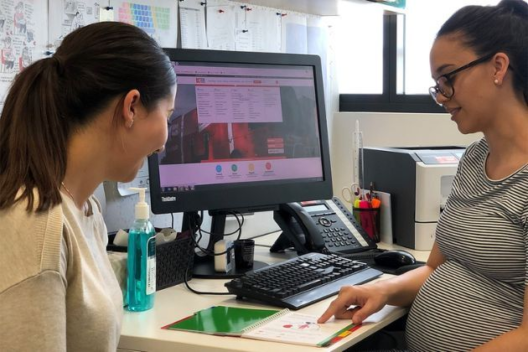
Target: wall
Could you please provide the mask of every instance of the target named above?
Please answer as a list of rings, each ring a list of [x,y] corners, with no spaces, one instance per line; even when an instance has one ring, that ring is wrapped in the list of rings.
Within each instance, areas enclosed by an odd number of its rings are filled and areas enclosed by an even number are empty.
[[[328,27],[328,47],[327,55],[325,100],[331,153],[334,195],[341,197],[341,189],[350,185],[353,179],[352,170],[352,134],[354,130],[356,120],[360,121],[360,127],[364,134],[364,146],[418,146],[467,145],[481,137],[481,135],[462,135],[450,119],[448,114],[412,114],[390,113],[355,113],[336,112],[338,108],[338,76],[335,63],[335,32],[339,17],[323,17],[323,23]],[[104,186],[107,210],[105,214],[109,231],[115,231],[120,228],[128,227],[133,219],[134,205],[137,200],[137,196],[121,197],[117,192],[115,183],[107,182]],[[257,235],[256,228],[262,228],[264,233],[276,229],[270,213],[248,216],[243,237]],[[171,226],[172,220],[170,215],[152,216],[153,225],[160,227]],[[174,220],[176,230],[181,226],[181,214],[175,214]],[[235,222],[228,220],[226,231],[232,231],[236,226]]]
[[[451,121],[449,114],[423,114],[401,113],[340,112],[334,114],[333,119],[331,137],[331,154],[333,186],[334,194],[342,199],[341,192],[342,188],[351,186],[353,178],[352,146],[356,120],[360,122],[360,129],[363,133],[364,147],[398,147],[421,146],[466,146],[482,137],[482,134],[463,135],[458,130],[455,123]]]
[[[134,219],[134,206],[137,201],[137,195],[121,196],[117,190],[116,182],[105,182],[104,187],[106,202],[105,221],[110,232],[123,228],[128,228]],[[338,104],[337,85],[336,80],[334,51],[330,47],[322,53],[323,74],[326,73],[325,82],[326,87],[325,96],[326,114],[328,121],[328,127],[330,132],[333,112],[337,109]],[[244,231],[242,237],[246,238],[264,233],[278,230],[278,226],[273,221],[271,212],[249,214],[245,219]],[[324,17],[313,15],[305,15],[308,27],[319,26],[324,29],[324,34],[319,39],[322,43],[318,43],[314,38],[310,43],[314,48],[305,43],[310,53],[316,53],[319,49],[328,48],[327,40],[332,42],[333,32],[333,17]],[[315,7],[303,5],[316,1],[303,1],[305,0],[296,2],[272,2],[262,1],[263,5],[267,7],[275,4],[282,3],[285,9],[298,10],[305,8],[311,8],[311,10],[328,10],[331,14],[337,6],[337,0],[328,1]],[[172,219],[170,215],[152,215],[151,220],[155,227],[172,227]],[[226,232],[231,232],[239,226],[233,218],[227,218]],[[182,214],[174,214],[174,226],[177,230],[181,228]],[[210,218],[205,214],[203,229],[207,231]],[[150,202],[149,193],[147,193],[147,202]],[[261,1],[247,1],[254,3],[261,3]],[[287,47],[283,47],[286,52],[290,52]],[[292,13],[283,20],[295,15]],[[319,32],[312,29],[315,34]],[[206,234],[204,241],[208,240]]]

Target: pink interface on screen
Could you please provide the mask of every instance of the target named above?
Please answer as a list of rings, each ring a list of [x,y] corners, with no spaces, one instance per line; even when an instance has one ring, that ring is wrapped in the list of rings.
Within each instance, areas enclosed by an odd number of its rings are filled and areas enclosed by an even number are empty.
[[[290,67],[284,68],[252,67],[187,66],[183,65],[173,65],[178,76],[178,87],[174,114],[170,117],[169,135],[164,152],[160,154],[160,186],[172,190],[186,190],[202,185],[322,178],[323,174],[313,69],[309,67]]]

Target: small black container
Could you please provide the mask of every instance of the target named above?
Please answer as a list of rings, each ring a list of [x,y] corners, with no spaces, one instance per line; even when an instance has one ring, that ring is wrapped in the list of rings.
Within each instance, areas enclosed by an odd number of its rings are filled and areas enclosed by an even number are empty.
[[[188,281],[192,280],[194,257],[194,242],[188,233],[178,233],[176,239],[170,242],[161,244],[156,246],[156,291],[158,291],[184,282],[185,275]],[[116,233],[109,233],[109,239],[107,251],[122,252],[127,252],[127,247],[113,245],[113,241]],[[156,233],[162,230],[156,227]]]

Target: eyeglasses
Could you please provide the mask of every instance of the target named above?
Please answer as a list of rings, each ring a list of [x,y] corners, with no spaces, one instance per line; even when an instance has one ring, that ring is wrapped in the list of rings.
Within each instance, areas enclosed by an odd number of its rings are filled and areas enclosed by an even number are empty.
[[[438,104],[442,105],[437,99],[438,93],[442,94],[445,98],[450,99],[455,93],[453,82],[454,82],[453,77],[458,73],[462,71],[477,65],[486,61],[493,57],[496,53],[486,55],[471,62],[448,73],[441,75],[436,81],[436,85],[429,88],[429,92],[434,101]]]

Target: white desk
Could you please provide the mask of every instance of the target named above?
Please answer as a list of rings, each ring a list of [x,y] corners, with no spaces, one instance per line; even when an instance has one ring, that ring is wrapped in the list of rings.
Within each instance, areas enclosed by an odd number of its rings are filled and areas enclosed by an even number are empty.
[[[119,351],[153,351],[157,352],[172,351],[198,352],[215,351],[322,351],[342,351],[369,336],[407,313],[406,309],[398,307],[388,306],[365,321],[363,326],[344,339],[327,348],[321,348],[262,341],[233,337],[225,337],[186,332],[163,330],[161,327],[188,316],[199,310],[215,305],[242,306],[268,308],[270,307],[237,300],[232,296],[197,295],[188,290],[183,283],[157,292],[154,308],[148,311],[139,313],[125,311],[121,337],[119,345]],[[224,284],[228,280],[192,279],[189,283],[192,288],[200,291],[227,292]],[[269,253],[269,248],[257,246],[255,250],[255,260],[271,263],[284,260],[294,255],[278,255]],[[330,298],[299,310],[305,314],[321,315],[334,298]],[[267,244],[273,243],[275,235],[257,239],[256,243]],[[407,250],[414,254],[418,260],[427,260],[428,252],[420,252]],[[379,245],[383,248],[399,248],[396,246]],[[379,280],[390,277],[390,275],[384,275]]]

